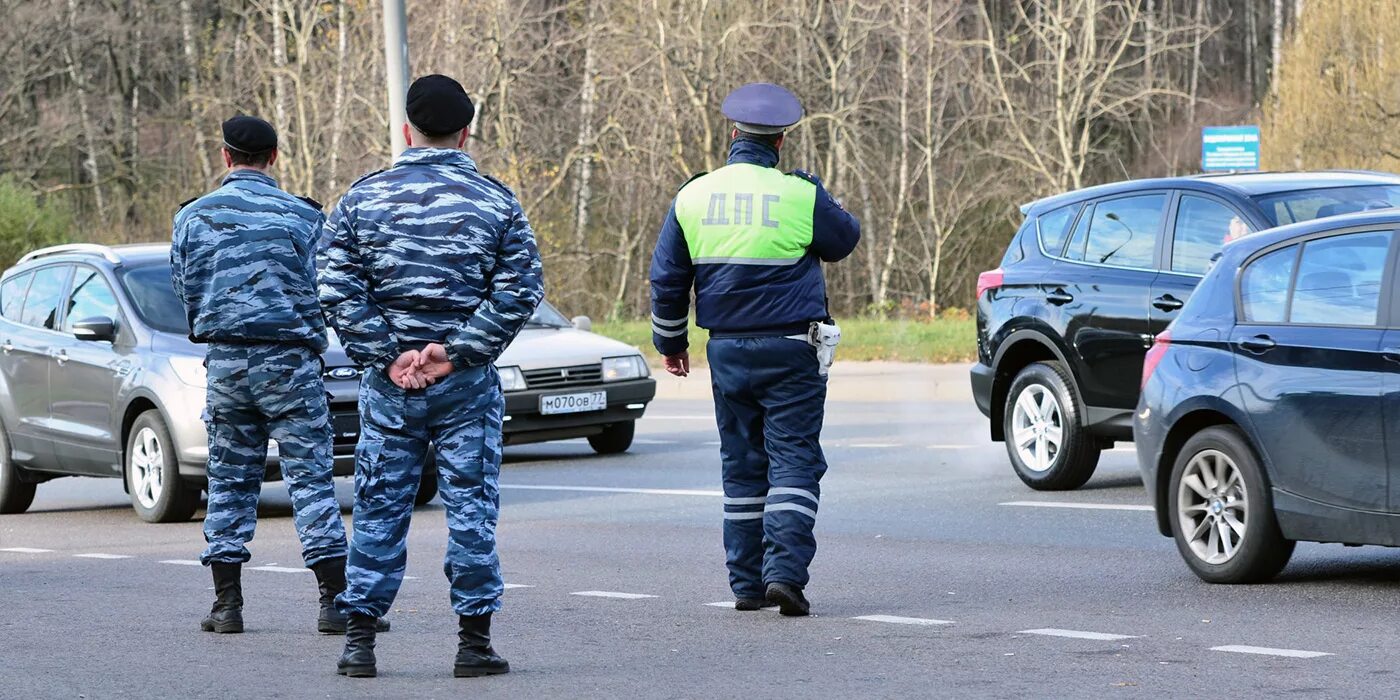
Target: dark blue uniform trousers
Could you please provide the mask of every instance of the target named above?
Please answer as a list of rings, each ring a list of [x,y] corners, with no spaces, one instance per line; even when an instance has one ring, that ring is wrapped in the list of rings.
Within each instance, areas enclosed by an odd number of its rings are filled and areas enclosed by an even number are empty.
[[[780,337],[751,338],[712,338],[707,346],[721,447],[724,500],[724,537],[731,587],[737,598],[763,598],[767,583],[783,582],[800,588],[809,583],[808,569],[817,549],[813,531],[820,495],[819,482],[827,467],[819,441],[826,393],[826,377],[820,375],[816,349],[803,340]]]

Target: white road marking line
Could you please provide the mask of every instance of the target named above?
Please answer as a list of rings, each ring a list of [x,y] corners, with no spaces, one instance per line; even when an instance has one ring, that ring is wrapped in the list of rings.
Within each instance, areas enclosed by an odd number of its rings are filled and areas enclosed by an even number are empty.
[[[649,445],[670,445],[677,444],[678,441],[672,440],[663,440],[651,439],[635,438],[632,444]]]
[[[1261,655],[1267,655],[1294,658],[1315,658],[1334,655],[1330,653],[1301,650],[1262,647],[1243,645],[1224,645],[1210,648],[1215,651]]]
[[[717,441],[708,441],[703,443],[703,445],[708,446],[721,446],[723,442]]]
[[[32,554],[43,553],[49,553],[55,551],[50,549],[46,549],[22,547],[11,547],[9,548],[0,548],[0,551],[18,553]]]
[[[415,576],[411,576],[405,575],[407,576],[403,576],[404,580],[420,580],[420,577]]]
[[[964,444],[932,444],[927,445],[927,449],[970,449],[978,446],[976,445]]]
[[[1052,628],[1041,628],[1021,631],[1017,634],[1028,634],[1102,641],[1114,641],[1138,638],[1138,636],[1083,631]]]
[[[570,595],[590,597],[595,597],[634,600],[632,599],[637,599],[654,598],[659,597],[654,595],[633,593],[605,591],[581,591],[571,593]]]
[[[158,563],[175,565],[196,566],[202,566],[201,562],[197,560],[163,560]]]
[[[733,610],[736,606],[736,601],[720,601],[718,602],[708,603],[704,604],[705,606],[723,608]],[[777,605],[770,605],[765,602],[765,606],[759,610],[772,611],[777,612],[779,608]]]
[[[850,619],[887,623],[926,626],[954,624],[954,621],[885,615],[869,615],[865,616],[858,616]]]
[[[845,446],[852,448],[893,448],[903,446],[899,443],[884,443],[873,442],[869,443],[851,443]]]
[[[606,493],[618,493],[654,495],[722,497],[724,492],[718,491],[683,489],[655,489],[581,486],[553,485],[499,484],[499,489],[504,490],[512,489],[521,490],[566,491]]]
[[[308,572],[311,570],[304,567],[287,567],[271,565],[266,566],[250,567],[250,570],[283,573],[297,573]]]
[[[531,585],[508,583],[504,583],[503,585],[504,589],[508,589],[532,588],[535,586]]]
[[[105,560],[114,560],[132,558],[128,555],[124,555],[103,553],[79,553],[72,556],[79,558],[87,558]]]
[[[1123,504],[1086,503],[1074,502],[1040,501],[1013,501],[1000,503],[999,505],[1009,506],[1054,508],[1100,510],[1147,511],[1154,511],[1153,506],[1147,505]]]

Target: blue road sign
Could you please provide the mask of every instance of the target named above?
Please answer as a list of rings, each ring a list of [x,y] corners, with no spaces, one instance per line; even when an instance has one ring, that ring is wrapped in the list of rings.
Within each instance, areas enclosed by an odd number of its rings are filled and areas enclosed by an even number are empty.
[[[1240,170],[1258,170],[1260,166],[1260,130],[1258,126],[1228,126],[1224,127],[1202,127],[1202,171]]]

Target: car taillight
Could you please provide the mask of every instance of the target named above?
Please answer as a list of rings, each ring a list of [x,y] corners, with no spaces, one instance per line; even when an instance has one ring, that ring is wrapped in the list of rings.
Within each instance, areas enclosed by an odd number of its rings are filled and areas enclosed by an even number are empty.
[[[1145,388],[1146,384],[1165,355],[1171,343],[1171,337],[1170,328],[1157,335],[1152,346],[1145,355],[1142,378],[1142,384],[1141,388]]]
[[[1004,273],[1002,269],[998,268],[990,271],[986,271],[979,274],[977,281],[976,299],[980,300],[985,292],[998,288],[1003,285],[1004,277]]]

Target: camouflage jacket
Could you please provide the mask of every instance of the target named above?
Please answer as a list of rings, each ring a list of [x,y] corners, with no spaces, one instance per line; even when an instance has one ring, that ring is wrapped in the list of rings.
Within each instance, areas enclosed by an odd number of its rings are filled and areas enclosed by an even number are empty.
[[[260,172],[245,169],[231,172],[217,189],[180,208],[174,219],[171,252],[172,282],[185,307],[194,342],[260,342],[304,344],[322,353],[327,347],[326,326],[316,295],[315,250],[324,217],[319,208],[278,188],[274,179]]]
[[[444,344],[455,367],[483,366],[494,362],[529,319],[543,295],[541,263],[532,229],[512,191],[480,172],[468,154],[456,149],[413,148],[404,152],[389,169],[366,176],[351,186],[330,215],[322,251],[321,301],[349,356],[361,366],[383,368],[400,353],[433,342]]]

